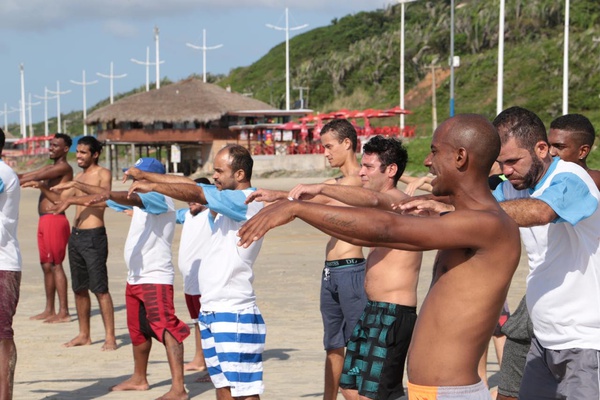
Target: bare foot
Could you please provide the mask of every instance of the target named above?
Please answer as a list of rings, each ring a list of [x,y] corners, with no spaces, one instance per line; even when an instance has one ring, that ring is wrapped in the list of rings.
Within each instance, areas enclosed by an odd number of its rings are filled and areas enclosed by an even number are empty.
[[[181,392],[176,392],[172,390],[168,392],[155,400],[188,400],[189,398],[188,394],[185,391]]]
[[[142,391],[149,390],[150,387],[148,383],[145,379],[138,381],[131,378],[110,388],[111,391]]]
[[[190,362],[184,365],[184,371],[195,371],[199,372],[206,371],[206,369],[207,369],[205,364],[200,365],[193,361]]]
[[[117,345],[116,340],[113,339],[111,340],[106,339],[101,349],[101,351],[113,351],[117,349]]]
[[[56,314],[45,311],[41,313],[30,317],[29,319],[32,320],[45,320],[51,317],[56,316],[54,315]]]
[[[82,346],[91,345],[91,339],[92,338],[79,335],[69,341],[63,344],[64,347],[71,347]]]
[[[59,314],[49,317],[44,320],[44,323],[64,323],[72,321],[69,314],[64,315]]]

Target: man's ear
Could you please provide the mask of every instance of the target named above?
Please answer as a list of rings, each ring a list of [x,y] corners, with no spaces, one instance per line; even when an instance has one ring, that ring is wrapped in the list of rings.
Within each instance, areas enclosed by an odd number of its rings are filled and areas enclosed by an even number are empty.
[[[462,147],[461,147],[456,150],[455,155],[455,162],[456,166],[458,169],[462,169],[467,163],[468,157],[468,153],[466,149]]]
[[[234,173],[234,177],[237,182],[241,182],[245,180],[245,173],[243,169],[239,169]]]
[[[543,141],[539,141],[535,144],[534,148],[535,154],[542,159],[546,158],[549,152],[549,146],[547,142]]]
[[[578,159],[580,160],[584,160],[588,155],[591,150],[591,149],[590,145],[586,144],[584,144],[580,146],[578,152]]]
[[[387,173],[388,177],[393,179],[395,176],[398,170],[398,168],[397,164],[394,163],[387,166]]]

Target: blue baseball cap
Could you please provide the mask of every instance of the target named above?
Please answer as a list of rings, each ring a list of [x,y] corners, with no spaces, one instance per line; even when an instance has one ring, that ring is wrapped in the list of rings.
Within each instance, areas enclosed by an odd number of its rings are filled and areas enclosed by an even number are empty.
[[[164,166],[158,160],[154,158],[145,157],[137,160],[134,166],[142,171],[147,172],[162,174],[166,173]],[[130,168],[123,168],[123,172],[125,172]]]

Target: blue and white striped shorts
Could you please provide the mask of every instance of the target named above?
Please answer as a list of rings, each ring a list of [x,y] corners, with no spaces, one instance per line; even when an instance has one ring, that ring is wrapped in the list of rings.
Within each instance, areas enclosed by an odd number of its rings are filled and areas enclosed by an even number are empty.
[[[232,397],[258,395],[264,392],[262,356],[265,347],[266,327],[259,308],[255,305],[238,312],[200,312],[199,323],[205,360],[212,382],[216,388],[230,387]]]

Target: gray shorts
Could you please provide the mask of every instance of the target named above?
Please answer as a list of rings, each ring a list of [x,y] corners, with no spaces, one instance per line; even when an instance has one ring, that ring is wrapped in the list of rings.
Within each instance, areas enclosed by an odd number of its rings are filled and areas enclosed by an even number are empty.
[[[320,305],[324,328],[324,349],[329,350],[345,347],[367,303],[367,299],[364,287],[364,282],[366,267],[366,259],[358,258],[341,260],[327,261],[324,268],[321,288]]]
[[[575,349],[557,350],[545,349],[536,338],[533,338],[529,354],[528,354],[521,387],[518,398],[522,400],[539,399],[600,399],[599,383],[600,378],[599,371],[599,365],[600,351],[593,349]]]

